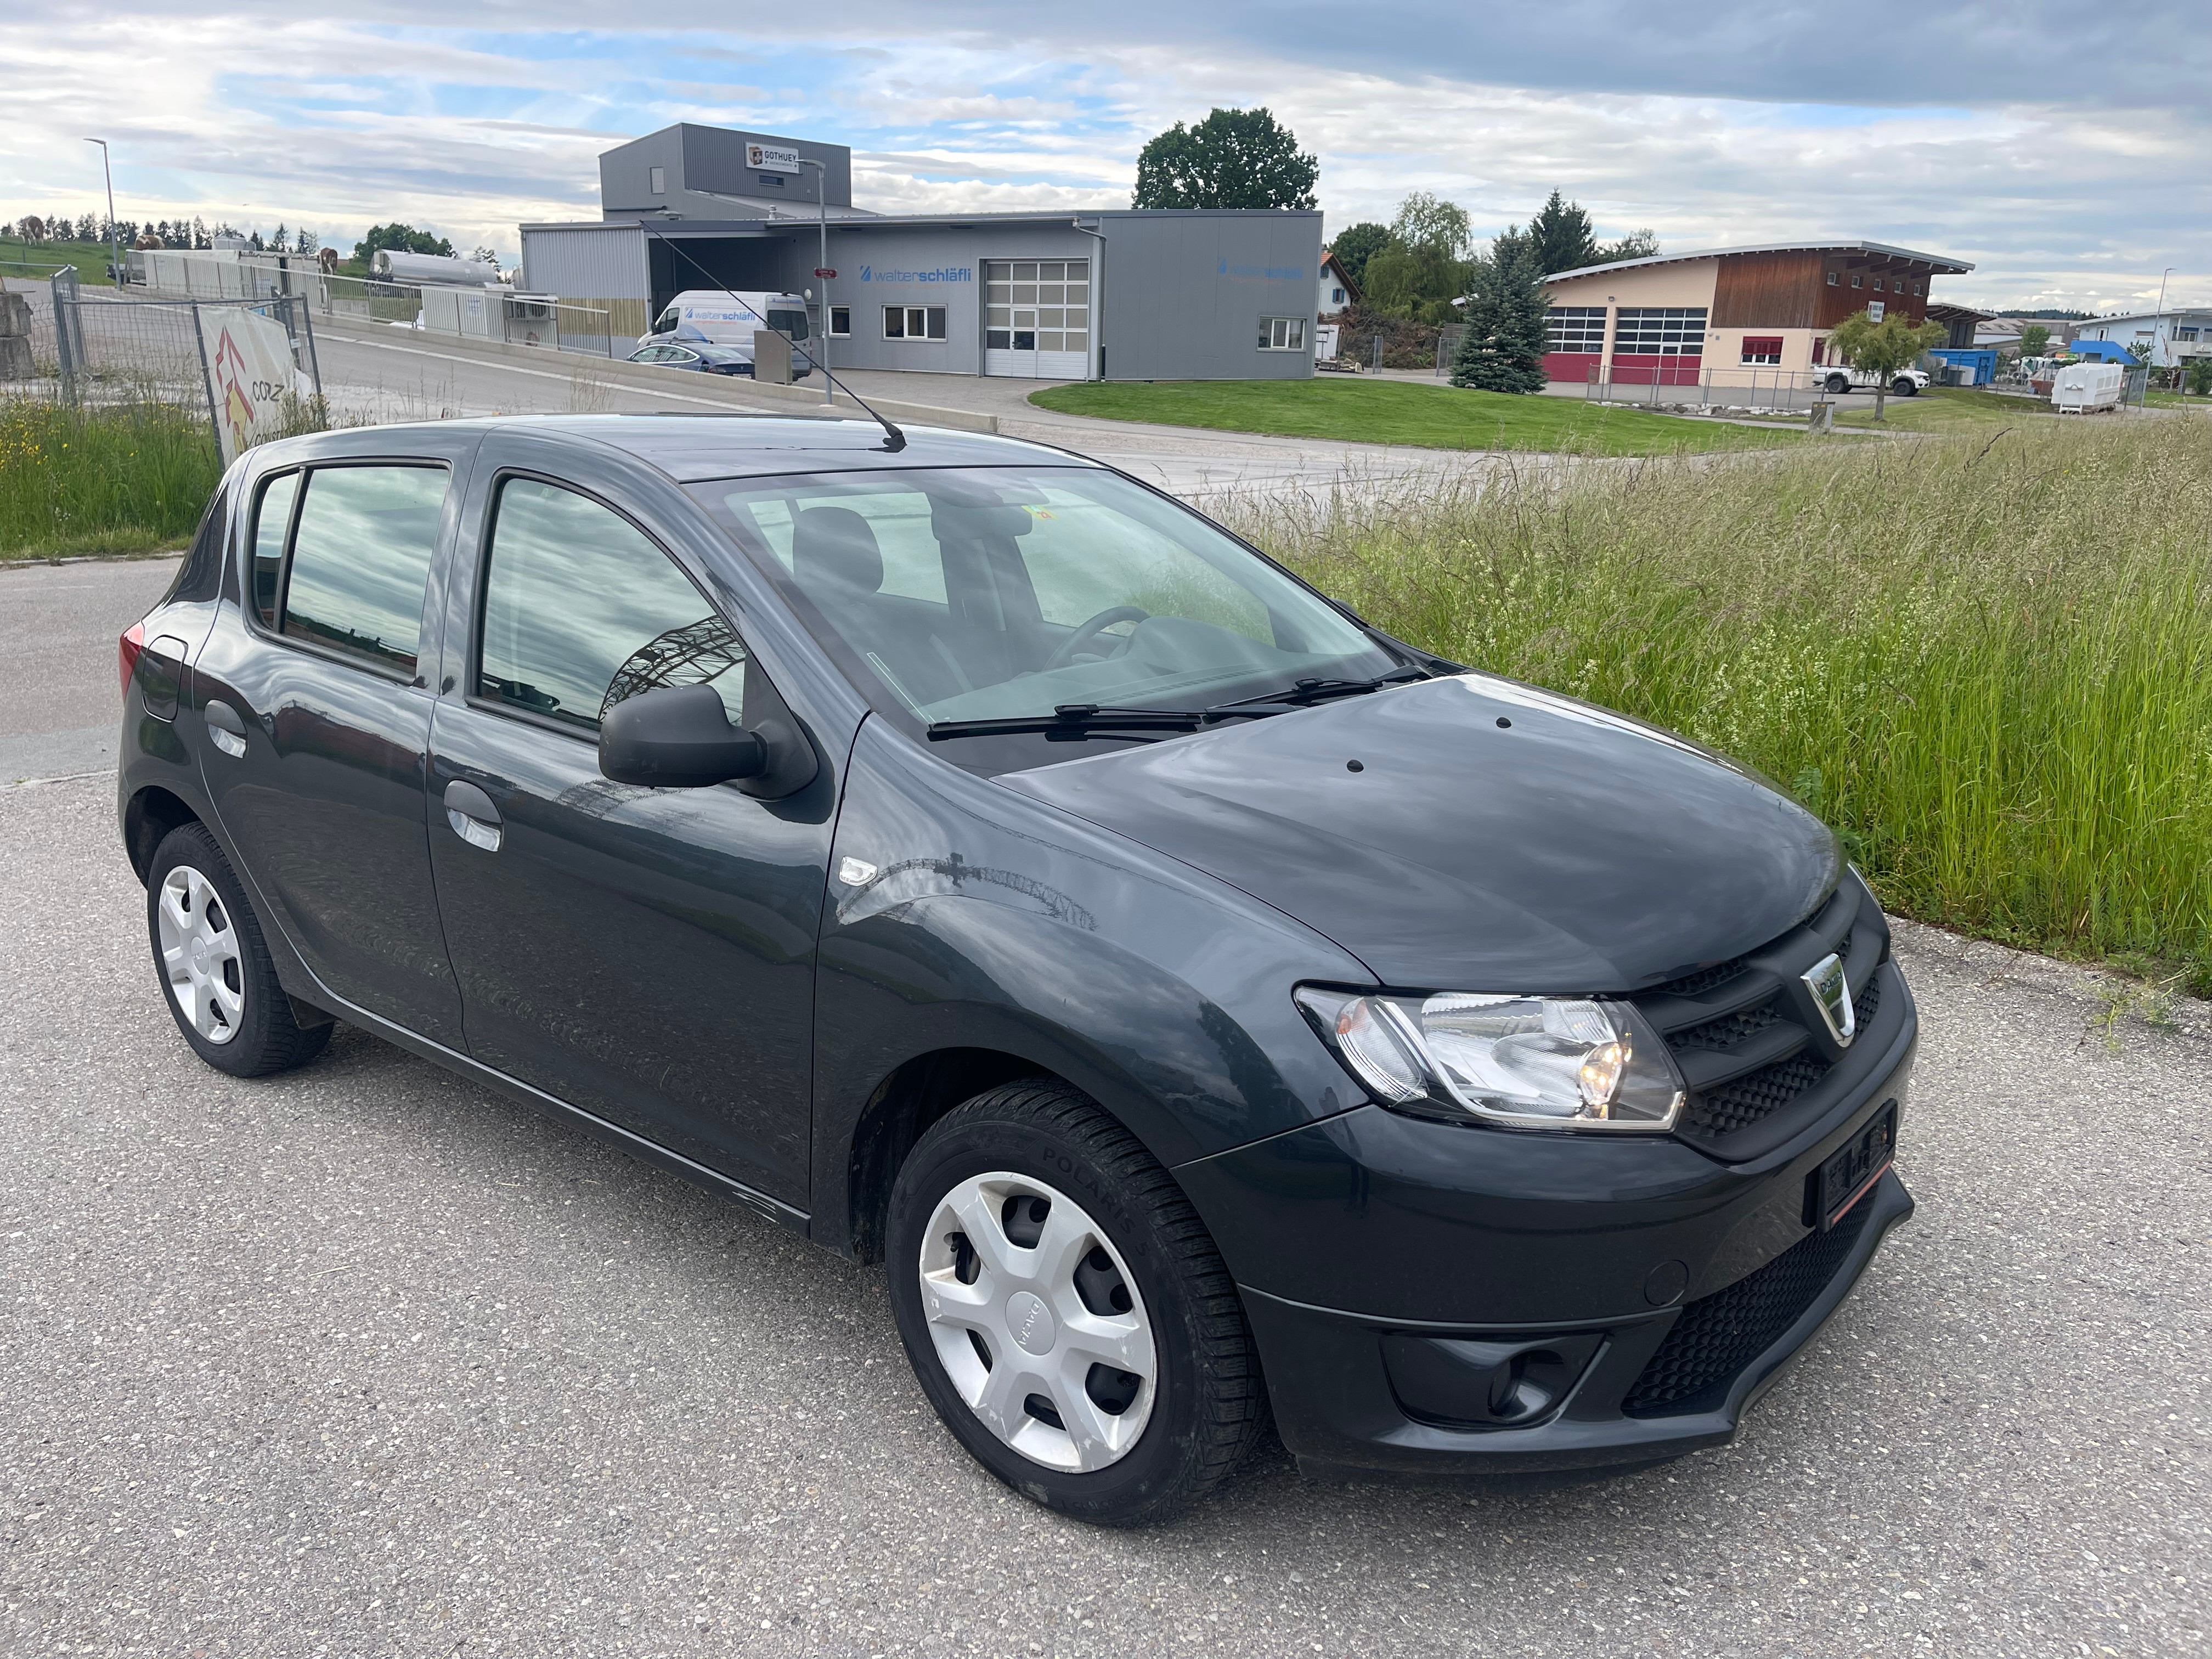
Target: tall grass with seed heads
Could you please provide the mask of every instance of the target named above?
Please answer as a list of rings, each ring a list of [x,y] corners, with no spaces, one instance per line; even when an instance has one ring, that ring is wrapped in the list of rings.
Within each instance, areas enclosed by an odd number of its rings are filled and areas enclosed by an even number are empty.
[[[1758,767],[1827,819],[1893,910],[2022,946],[2119,963],[2201,994],[2212,994],[2212,419],[2170,418],[2031,424],[1997,435],[1680,463],[1568,462],[1474,472],[1420,492],[1348,489],[1323,500],[1227,501],[1219,515],[1380,626],[1442,655],[1620,709],[1684,733]]]

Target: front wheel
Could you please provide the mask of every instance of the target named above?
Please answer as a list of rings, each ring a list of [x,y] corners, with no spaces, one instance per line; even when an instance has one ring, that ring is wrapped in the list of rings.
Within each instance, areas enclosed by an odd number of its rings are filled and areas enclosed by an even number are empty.
[[[1893,383],[1891,389],[1895,396],[1908,398],[1917,395],[1919,388],[1917,383],[1908,377],[1900,376]]]
[[[1209,1235],[1171,1176],[1127,1131],[1075,1091],[1039,1080],[997,1088],[957,1108],[924,1134],[897,1176],[888,1218],[890,1285],[902,1341],[927,1395],[953,1435],[997,1477],[1043,1505],[1100,1525],[1139,1526],[1169,1519],[1237,1467],[1267,1418],[1264,1383],[1237,1289]]]

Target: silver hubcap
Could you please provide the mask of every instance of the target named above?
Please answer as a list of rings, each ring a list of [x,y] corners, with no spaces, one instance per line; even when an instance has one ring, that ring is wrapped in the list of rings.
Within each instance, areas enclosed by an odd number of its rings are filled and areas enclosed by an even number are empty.
[[[165,877],[156,905],[162,967],[177,1004],[193,1029],[210,1042],[224,1043],[235,1036],[243,1013],[243,966],[231,916],[211,884],[197,870],[180,865]]]
[[[1078,1473],[1103,1468],[1125,1455],[1142,1435],[1156,1396],[1157,1359],[1146,1310],[1119,1253],[1096,1222],[1066,1195],[1029,1176],[1001,1172],[963,1181],[938,1202],[925,1238],[919,1266],[922,1301],[940,1364],[964,1401],[1001,1441],[1042,1466]]]

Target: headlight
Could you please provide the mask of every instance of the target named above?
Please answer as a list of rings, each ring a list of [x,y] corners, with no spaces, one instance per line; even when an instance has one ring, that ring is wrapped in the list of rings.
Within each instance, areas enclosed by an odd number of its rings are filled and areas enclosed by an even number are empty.
[[[1671,1129],[1683,1103],[1683,1085],[1662,1040],[1632,1005],[1611,1000],[1451,993],[1419,997],[1355,994],[1308,987],[1296,991],[1297,1001],[1349,1070],[1386,1105],[1449,1121],[1478,1121],[1514,1127],[1651,1132]]]

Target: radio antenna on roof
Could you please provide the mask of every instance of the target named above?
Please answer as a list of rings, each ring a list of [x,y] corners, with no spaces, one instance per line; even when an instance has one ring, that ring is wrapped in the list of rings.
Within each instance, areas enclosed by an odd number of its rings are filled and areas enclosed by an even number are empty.
[[[900,453],[908,442],[902,429],[832,374],[819,349],[809,355],[814,367],[820,370],[832,388],[843,392],[881,427],[885,434],[884,452],[893,453]],[[753,315],[762,326],[769,326],[767,319],[745,300],[720,283],[675,240],[662,232],[641,226],[648,234],[656,237],[706,279],[708,291],[722,293]],[[822,306],[822,325],[826,334],[830,321],[827,293],[824,289]]]

